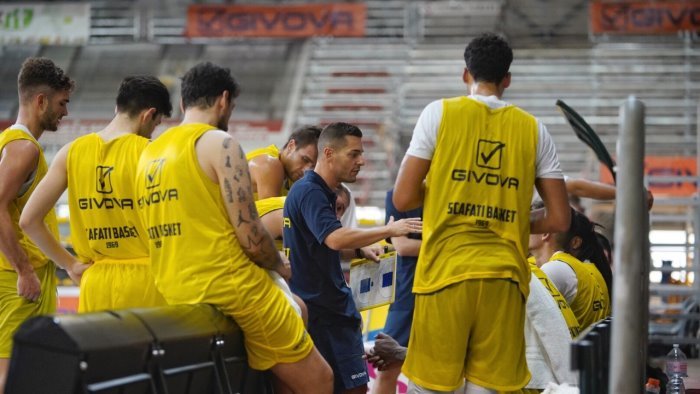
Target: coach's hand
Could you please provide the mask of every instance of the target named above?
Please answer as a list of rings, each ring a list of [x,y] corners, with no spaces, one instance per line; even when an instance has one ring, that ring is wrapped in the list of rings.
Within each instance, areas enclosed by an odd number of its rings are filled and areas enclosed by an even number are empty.
[[[393,216],[391,216],[389,222],[388,220],[387,226],[391,233],[392,237],[404,236],[410,233],[422,233],[422,222],[421,218],[411,218],[394,221]]]
[[[32,302],[36,302],[41,295],[41,283],[38,277],[33,269],[32,270],[23,272],[18,274],[17,287],[18,295]]]
[[[360,248],[363,258],[376,262],[380,261],[380,257],[384,252],[384,247],[379,244],[375,244]]]

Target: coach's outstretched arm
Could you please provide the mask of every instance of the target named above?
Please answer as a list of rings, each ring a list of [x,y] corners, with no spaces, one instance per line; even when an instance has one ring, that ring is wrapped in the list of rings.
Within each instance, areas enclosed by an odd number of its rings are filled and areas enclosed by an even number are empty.
[[[332,232],[325,238],[324,243],[333,250],[354,249],[360,248],[390,237],[396,237],[406,235],[410,233],[418,233],[422,232],[422,220],[419,218],[402,219],[398,221],[393,221],[393,216],[387,225],[368,229],[347,228],[343,227]]]

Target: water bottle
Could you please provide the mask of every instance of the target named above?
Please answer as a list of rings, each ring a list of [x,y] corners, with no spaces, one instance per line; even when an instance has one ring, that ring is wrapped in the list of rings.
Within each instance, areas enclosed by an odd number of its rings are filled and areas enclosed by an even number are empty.
[[[678,344],[674,344],[672,350],[668,353],[666,363],[666,373],[669,378],[666,392],[669,394],[685,394],[685,389],[683,379],[683,377],[687,377],[687,357],[680,349]]]
[[[685,394],[685,389],[683,379],[678,375],[674,375],[667,384],[666,391],[667,394]]]
[[[687,358],[685,354],[681,351],[678,344],[674,344],[673,347],[667,356],[666,363],[666,374],[670,379],[674,376],[678,376],[682,378],[687,376]]]

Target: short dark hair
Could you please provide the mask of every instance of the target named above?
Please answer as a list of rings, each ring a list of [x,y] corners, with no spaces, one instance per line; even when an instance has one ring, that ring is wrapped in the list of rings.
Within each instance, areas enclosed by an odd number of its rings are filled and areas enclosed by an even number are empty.
[[[295,141],[296,150],[312,144],[316,145],[322,131],[320,127],[307,125],[301,127],[292,133],[285,144],[283,148],[286,148],[290,141]]]
[[[39,57],[30,57],[25,60],[22,65],[18,77],[18,91],[21,100],[25,100],[42,88],[47,87],[55,92],[60,91],[72,91],[75,84],[73,80],[66,75],[62,69],[55,65],[53,61],[47,58]]]
[[[362,137],[362,131],[356,126],[348,123],[340,122],[339,122],[329,124],[321,131],[318,143],[319,152],[324,147],[328,146],[336,149],[344,147],[346,143],[345,137],[347,136]]]
[[[217,98],[225,91],[228,91],[231,99],[237,97],[240,92],[240,87],[228,68],[221,67],[210,62],[204,62],[196,65],[186,72],[182,79],[181,95],[183,104],[185,108],[196,107],[208,108],[212,106]]]
[[[156,108],[156,114],[161,114],[170,118],[172,111],[169,92],[167,88],[160,80],[153,76],[141,75],[125,77],[120,86],[116,100],[117,108],[118,112],[125,113],[132,117],[137,115],[142,111],[151,108]]]
[[[464,57],[467,69],[477,82],[485,82],[500,83],[506,76],[513,59],[513,53],[511,48],[505,39],[497,35],[490,33],[486,33],[473,39],[467,46],[464,53]]]
[[[346,198],[348,200],[348,204],[350,202],[350,198],[351,198],[349,189],[347,189],[341,182],[337,188],[335,191],[336,191],[336,195]]]

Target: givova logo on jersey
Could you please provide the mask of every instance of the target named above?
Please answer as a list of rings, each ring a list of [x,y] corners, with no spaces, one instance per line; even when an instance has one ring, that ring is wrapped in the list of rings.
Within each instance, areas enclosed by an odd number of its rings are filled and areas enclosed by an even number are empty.
[[[124,209],[128,208],[133,210],[134,206],[133,199],[127,198],[119,198],[108,196],[103,196],[99,197],[84,197],[78,198],[78,208],[82,210],[97,209],[116,209],[114,208]],[[96,166],[96,192],[100,194],[109,194],[113,193],[112,176],[114,172],[114,166]]]
[[[173,188],[169,189],[155,189],[161,185],[162,173],[165,159],[156,159],[151,161],[146,165],[145,178],[146,194],[138,199],[139,206],[149,206],[153,204],[157,204],[163,202],[175,200],[179,200],[178,190]]]
[[[104,194],[108,194],[113,192],[111,177],[114,167],[112,166],[96,166],[96,192]]]
[[[165,159],[157,159],[149,162],[147,168],[145,176],[146,188],[149,189],[157,187],[160,185],[161,181],[162,168],[165,161]]]
[[[478,167],[496,170],[500,169],[502,164],[503,151],[506,146],[506,144],[500,141],[494,141],[479,139],[477,147],[477,153],[476,164]]]
[[[468,169],[453,169],[451,175],[453,181],[481,184],[517,190],[519,186],[519,179],[514,177],[504,176],[500,172],[491,172]],[[476,167],[487,170],[500,170],[502,166],[502,161],[504,154],[506,144],[500,141],[495,141],[480,139],[478,142],[475,163]]]

